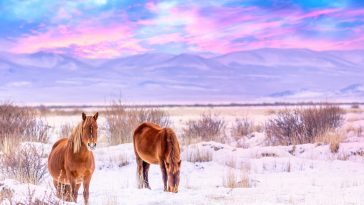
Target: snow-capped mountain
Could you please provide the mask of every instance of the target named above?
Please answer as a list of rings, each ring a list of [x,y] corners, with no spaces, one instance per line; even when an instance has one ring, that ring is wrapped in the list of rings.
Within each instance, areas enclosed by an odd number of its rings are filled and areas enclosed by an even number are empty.
[[[85,104],[105,103],[108,99],[121,95],[127,100],[144,103],[188,103],[266,101],[291,100],[335,100],[348,101],[364,99],[364,51],[328,51],[320,52],[304,49],[266,49],[228,53],[224,55],[209,57],[205,55],[191,54],[181,54],[177,55],[158,53],[149,53],[111,59],[81,59],[61,54],[42,52],[20,55],[5,53],[0,53],[0,99],[24,103],[52,103]]]

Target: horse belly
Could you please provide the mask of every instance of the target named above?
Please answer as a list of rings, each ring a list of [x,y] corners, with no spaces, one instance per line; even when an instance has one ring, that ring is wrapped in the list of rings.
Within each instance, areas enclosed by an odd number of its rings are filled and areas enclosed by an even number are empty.
[[[62,143],[57,144],[59,145],[53,148],[51,152],[48,159],[48,170],[54,180],[61,182],[62,181],[66,181],[66,173],[64,165],[64,151],[65,151],[64,147],[64,143],[60,142]]]
[[[140,158],[144,161],[150,164],[159,164],[159,161],[157,157],[150,155],[142,153],[138,153]]]

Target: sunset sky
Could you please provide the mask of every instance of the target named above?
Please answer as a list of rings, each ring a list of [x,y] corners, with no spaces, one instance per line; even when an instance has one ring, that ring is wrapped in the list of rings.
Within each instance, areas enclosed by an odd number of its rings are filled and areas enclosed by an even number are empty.
[[[43,51],[61,53],[77,57],[96,58],[110,58],[147,52],[180,53],[190,52],[194,53],[205,52],[220,54],[242,50],[247,50],[270,47],[275,48],[306,48],[316,50],[341,50],[364,49],[364,0],[244,0],[240,1],[230,0],[209,1],[205,0],[145,1],[109,0],[67,0],[61,1],[39,0],[0,0],[0,52],[23,53],[32,53]]]

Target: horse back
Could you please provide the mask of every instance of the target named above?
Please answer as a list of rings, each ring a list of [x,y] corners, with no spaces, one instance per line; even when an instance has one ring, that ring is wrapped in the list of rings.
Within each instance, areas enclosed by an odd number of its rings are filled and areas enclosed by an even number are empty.
[[[153,123],[145,122],[140,125],[135,129],[133,137],[134,150],[136,155],[146,162],[154,164],[159,163],[161,156],[164,152],[164,128],[162,128],[158,125]]]

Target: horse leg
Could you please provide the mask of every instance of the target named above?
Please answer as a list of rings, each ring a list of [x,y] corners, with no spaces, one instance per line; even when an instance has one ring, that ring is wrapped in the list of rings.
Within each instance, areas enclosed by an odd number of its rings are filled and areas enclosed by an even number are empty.
[[[138,187],[139,189],[143,188],[144,181],[143,172],[143,162],[141,158],[137,155],[136,154],[137,170],[137,175]]]
[[[88,205],[89,195],[89,187],[91,179],[91,175],[88,175],[90,176],[86,176],[84,179],[83,184],[84,192],[83,190],[84,204],[87,205]]]
[[[66,201],[72,201],[71,190],[71,186],[68,184],[62,184],[60,185],[61,187],[60,193],[62,194],[62,198],[60,198]]]
[[[162,161],[161,160],[160,166],[162,174],[164,186],[164,191],[167,191],[167,173],[164,162]]]
[[[144,187],[150,189],[148,178],[148,175],[150,164],[144,161],[142,162],[143,168],[143,173],[144,183]]]
[[[62,194],[62,184],[55,180],[53,180],[53,183],[56,190],[56,195],[59,199],[60,198],[62,197],[61,192]]]
[[[70,180],[71,182],[71,195],[70,193],[71,197],[71,200],[77,203],[78,192],[77,185],[78,187],[79,189],[79,185],[76,184],[76,181],[74,180]]]

